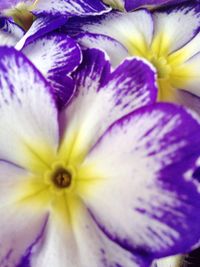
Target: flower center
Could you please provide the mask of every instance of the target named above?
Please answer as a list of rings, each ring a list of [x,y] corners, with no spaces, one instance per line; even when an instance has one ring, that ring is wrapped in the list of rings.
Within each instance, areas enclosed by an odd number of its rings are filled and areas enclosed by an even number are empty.
[[[168,60],[164,57],[158,57],[152,56],[151,60],[150,60],[153,65],[154,65],[157,70],[158,75],[158,79],[165,79],[169,78],[169,75],[171,71],[171,68],[167,61]]]
[[[52,177],[52,181],[56,187],[62,189],[62,188],[66,188],[70,187],[72,181],[72,177],[71,173],[67,170],[63,168],[58,168],[60,169],[57,169],[55,173],[53,173]]]

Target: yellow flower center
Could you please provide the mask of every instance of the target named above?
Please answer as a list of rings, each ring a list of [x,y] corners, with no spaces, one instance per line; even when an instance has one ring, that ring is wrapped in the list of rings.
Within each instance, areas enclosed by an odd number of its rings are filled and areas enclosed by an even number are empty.
[[[77,141],[74,134],[72,139],[66,138],[62,145],[60,147],[59,151],[55,152],[47,145],[45,143],[29,141],[29,144],[25,143],[28,150],[24,151],[26,161],[24,164],[29,173],[28,177],[25,177],[16,189],[16,194],[17,198],[15,202],[28,208],[35,209],[35,212],[47,210],[51,210],[52,213],[56,215],[55,218],[65,224],[71,224],[76,222],[76,216],[80,216],[80,208],[82,204],[81,197],[83,195],[87,195],[93,192],[93,187],[101,181],[100,175],[96,172],[96,168],[93,166],[82,166],[84,158],[78,159],[75,155],[81,155],[84,147],[77,146]]]
[[[182,89],[192,75],[192,69],[183,64],[186,58],[184,49],[181,49],[172,53],[170,51],[171,41],[163,34],[160,36],[155,36],[152,41],[151,45],[147,44],[143,36],[139,35],[133,38],[127,38],[125,44],[128,49],[130,54],[134,56],[138,56],[146,59],[153,64],[157,71],[158,82],[159,90],[158,96],[158,100],[163,101],[175,101],[176,91],[175,89]]]

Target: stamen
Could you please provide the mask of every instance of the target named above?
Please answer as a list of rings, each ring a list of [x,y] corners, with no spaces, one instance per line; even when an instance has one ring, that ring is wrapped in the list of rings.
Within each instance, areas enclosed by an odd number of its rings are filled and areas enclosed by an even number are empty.
[[[53,173],[52,180],[55,186],[61,189],[63,188],[67,188],[70,187],[72,181],[72,177],[71,173],[67,170],[63,168],[58,169],[54,174]]]

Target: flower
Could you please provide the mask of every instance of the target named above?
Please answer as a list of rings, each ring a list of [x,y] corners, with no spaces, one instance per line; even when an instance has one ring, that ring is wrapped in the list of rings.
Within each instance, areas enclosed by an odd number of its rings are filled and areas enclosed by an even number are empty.
[[[192,174],[198,165],[200,142],[199,136],[200,124],[189,112],[180,107],[170,104],[154,104],[156,98],[155,73],[151,66],[137,58],[125,60],[115,71],[110,71],[110,64],[104,53],[94,49],[84,51],[83,62],[73,76],[76,86],[76,92],[69,105],[61,113],[57,109],[50,85],[39,72],[22,53],[13,48],[1,47],[0,52],[0,183],[0,248],[0,261],[2,266],[64,267],[107,266],[148,266],[154,258],[187,250],[198,240],[200,233],[199,223],[200,195],[198,191],[199,183],[192,179]]]
[[[23,30],[14,23],[4,18],[1,19],[0,40],[0,45],[16,46],[14,47],[22,51],[49,81],[54,89],[57,100],[57,105],[61,108],[68,102],[74,90],[74,85],[70,75],[78,66],[83,58],[79,47],[75,41],[65,34],[48,32],[50,28],[46,29],[47,25],[49,26],[54,23],[59,25],[62,20],[58,19],[36,19],[29,31],[24,35]],[[54,30],[55,25],[53,25]]]
[[[179,5],[175,7],[167,8],[151,13],[145,9],[127,13],[112,12],[94,20],[93,18],[80,19],[82,18],[73,19],[65,25],[65,31],[73,34],[82,32],[76,37],[80,44],[84,46],[102,48],[107,52],[116,66],[121,60],[129,55],[135,56],[136,55],[146,59],[156,67],[158,75],[159,91],[158,99],[162,101],[167,101],[178,102],[193,107],[196,102],[198,107],[200,103],[192,98],[192,94],[200,97],[199,83],[200,83],[199,54],[200,50],[199,45],[200,33],[199,35],[200,19],[200,4],[191,4]],[[189,95],[185,91],[190,93]]]

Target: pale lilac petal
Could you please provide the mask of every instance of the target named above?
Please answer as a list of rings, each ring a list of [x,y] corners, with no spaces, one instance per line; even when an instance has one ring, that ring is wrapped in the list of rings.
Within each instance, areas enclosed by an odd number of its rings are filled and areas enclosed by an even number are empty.
[[[83,62],[76,72],[73,77],[75,81],[76,93],[70,104],[61,115],[62,126],[67,121],[66,129],[64,126],[63,132],[66,130],[63,137],[63,142],[67,143],[62,145],[63,157],[67,157],[68,146],[74,132],[78,132],[73,147],[74,151],[78,151],[88,149],[109,126],[117,119],[140,107],[148,104],[155,103],[157,92],[155,81],[156,79],[154,69],[150,66],[140,59],[128,59],[121,64],[114,72],[110,73],[110,65],[103,52],[93,49],[84,51]],[[71,157],[75,156],[72,151]]]
[[[48,157],[48,161],[56,153],[58,142],[57,110],[53,96],[52,90],[47,82],[22,53],[18,52],[13,48],[0,47],[0,54],[0,128],[4,130],[0,134],[0,158],[10,161],[16,164],[38,170],[39,169],[46,167],[46,157]],[[39,152],[35,151],[35,147],[40,147]],[[40,161],[41,166],[37,165]]]
[[[189,250],[192,245],[199,240],[199,222],[200,196],[198,191],[199,183],[191,179],[196,166],[196,162],[199,156],[200,143],[199,134],[199,123],[194,119],[183,109],[170,104],[158,104],[139,109],[113,124],[93,148],[78,174],[80,180],[79,191],[98,226],[108,237],[130,252],[153,257],[161,257]],[[84,174],[88,167],[91,171],[86,182]]]

